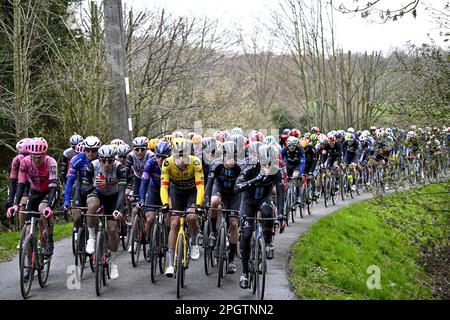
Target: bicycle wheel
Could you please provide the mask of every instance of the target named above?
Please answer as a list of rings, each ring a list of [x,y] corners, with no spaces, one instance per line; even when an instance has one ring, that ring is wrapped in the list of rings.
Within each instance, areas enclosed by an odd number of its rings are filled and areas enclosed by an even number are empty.
[[[181,294],[181,289],[184,285],[183,286],[184,278],[183,280],[184,274],[184,268],[183,259],[184,259],[183,255],[184,241],[184,237],[180,236],[178,240],[177,254],[176,261],[176,268],[177,288],[177,298],[180,298]]]
[[[254,238],[254,233],[252,234],[251,247],[250,270],[250,284],[252,292],[254,295],[256,293],[257,285],[257,279],[256,275],[257,271],[257,262],[256,258],[258,255],[258,251],[259,249]]]
[[[256,275],[256,288],[258,300],[262,300],[264,299],[265,287],[265,281],[267,269],[266,260],[266,256],[265,252],[266,252],[265,242],[263,238],[261,237],[258,242],[258,246],[259,248],[257,252],[256,263],[257,270]]]
[[[328,206],[328,196],[329,192],[328,187],[329,189],[328,180],[326,183],[322,183],[322,189],[321,191],[323,195],[324,205],[326,209]]]
[[[339,184],[341,197],[342,201],[345,201],[345,189],[344,191],[345,185],[345,180],[347,179],[344,179],[344,175],[341,173],[339,176]]]
[[[218,247],[218,279],[217,286],[220,287],[221,285],[221,281],[224,276],[224,269],[225,263],[224,263],[227,258],[226,253],[226,240],[225,229],[223,226],[220,228],[218,241],[216,246]]]
[[[166,267],[166,262],[168,247],[168,235],[166,232],[166,226],[163,222],[160,226],[159,255],[159,260],[158,258],[159,264],[159,269],[161,274],[164,274]]]
[[[103,232],[98,232],[97,237],[95,251],[95,278],[96,296],[100,296],[102,291],[102,287],[105,283],[105,269],[104,271],[105,266],[104,262],[106,253],[104,249],[105,249],[105,241]]]
[[[20,264],[20,283],[21,293],[24,299],[28,298],[34,276],[34,269],[33,256],[36,256],[36,253],[34,251],[34,243],[32,235],[28,235],[25,240],[23,244],[22,253]],[[28,274],[28,280],[26,276],[24,276]]]
[[[119,237],[120,237],[123,250],[126,251],[127,249],[127,229],[126,218],[127,217],[123,216],[119,219],[118,225],[119,223]]]
[[[331,181],[330,179],[326,179],[329,181],[329,187],[330,197],[333,205],[337,204],[336,203],[336,198],[335,200],[336,192],[336,178],[334,175],[331,177]]]
[[[76,244],[76,249],[75,262],[77,279],[80,281],[82,277],[84,270],[86,259],[85,247],[86,243],[86,231],[84,227],[85,226],[81,226],[78,231],[78,234]]]
[[[149,257],[151,265],[151,282],[154,283],[155,281],[156,270],[157,266],[159,253],[158,251],[159,245],[158,243],[160,239],[159,235],[159,231],[160,232],[158,223],[154,223],[149,238],[152,239],[148,242],[149,246]]]
[[[38,282],[40,286],[41,287],[45,287],[48,279],[50,268],[52,258],[51,257],[48,259],[43,259],[43,265],[41,268],[43,269],[38,269]]]
[[[204,260],[204,264],[205,274],[208,275],[210,274],[210,266],[212,267],[214,263],[213,260],[213,253],[211,248],[209,245],[209,238],[211,231],[211,226],[210,221],[211,220],[207,219],[204,221],[203,230],[203,240]]]
[[[72,230],[72,237],[71,241],[72,247],[72,252],[75,258],[76,254],[77,256],[76,246],[76,242],[75,235],[78,233],[74,231],[76,230]]]
[[[23,248],[24,240],[25,240],[28,228],[28,225],[26,224],[22,227],[20,240],[19,247],[19,260],[18,258],[19,264],[19,268],[21,268],[21,260]]]
[[[131,258],[133,267],[137,267],[137,264],[139,260],[140,252],[140,245],[141,245],[140,241],[141,231],[140,226],[139,219],[138,215],[136,215],[133,220],[133,222],[131,232],[131,239],[130,243],[131,247]]]

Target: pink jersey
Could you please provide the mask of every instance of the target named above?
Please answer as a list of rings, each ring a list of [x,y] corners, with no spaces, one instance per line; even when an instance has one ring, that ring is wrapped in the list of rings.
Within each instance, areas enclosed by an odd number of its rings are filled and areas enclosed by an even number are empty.
[[[16,155],[13,159],[11,164],[10,179],[18,179],[18,177],[20,166],[20,162],[25,156],[22,154]]]
[[[18,183],[24,183],[29,180],[32,189],[42,193],[48,191],[52,187],[57,187],[57,163],[55,159],[47,155],[43,160],[41,166],[37,168],[33,165],[31,157],[29,156],[24,157],[20,162],[20,168],[18,180]]]

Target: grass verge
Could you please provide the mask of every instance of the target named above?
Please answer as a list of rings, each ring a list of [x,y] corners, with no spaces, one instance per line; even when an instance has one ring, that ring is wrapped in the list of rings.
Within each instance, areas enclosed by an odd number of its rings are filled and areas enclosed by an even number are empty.
[[[450,182],[425,186],[420,189],[377,197],[370,200],[354,204],[318,221],[302,236],[292,249],[290,262],[291,274],[289,279],[298,297],[306,299],[436,299],[436,285],[449,280],[436,281],[424,261],[425,252],[431,247],[435,253],[449,247],[450,221]],[[438,274],[449,274],[443,262]]]
[[[0,261],[2,261],[10,258],[17,253],[16,247],[19,241],[20,237],[20,231],[13,231],[11,232],[0,232]],[[72,232],[72,223],[67,223],[63,224],[54,224],[54,239],[55,241],[71,236]]]

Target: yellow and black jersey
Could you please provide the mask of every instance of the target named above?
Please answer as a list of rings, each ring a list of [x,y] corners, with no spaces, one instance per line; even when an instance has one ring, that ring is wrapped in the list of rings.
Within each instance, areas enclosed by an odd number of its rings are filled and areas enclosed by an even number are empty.
[[[174,188],[182,190],[188,190],[195,187],[197,189],[196,204],[202,205],[204,201],[204,178],[202,164],[201,160],[197,157],[189,155],[189,164],[182,170],[175,165],[173,155],[164,160],[161,171],[161,191],[160,193],[162,204],[168,203],[169,197],[169,186],[171,182]]]

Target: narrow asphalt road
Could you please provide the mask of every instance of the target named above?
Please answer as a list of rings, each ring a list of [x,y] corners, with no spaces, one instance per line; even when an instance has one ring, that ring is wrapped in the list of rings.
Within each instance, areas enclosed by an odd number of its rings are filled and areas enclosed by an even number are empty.
[[[71,248],[71,238],[56,242],[48,283],[46,287],[40,288],[37,279],[33,282],[30,294],[30,299],[60,299],[64,300],[83,299],[134,299],[157,300],[176,299],[176,280],[157,273],[157,281],[152,284],[150,280],[150,267],[141,256],[138,267],[132,267],[130,254],[119,249],[118,263],[120,277],[113,281],[108,281],[101,297],[96,297],[94,273],[86,269],[79,287],[70,286],[73,278],[74,259]],[[266,292],[265,299],[288,300],[298,299],[290,288],[288,281],[288,256],[291,247],[310,225],[319,219],[336,211],[354,202],[369,199],[373,195],[365,193],[352,200],[338,201],[336,205],[327,208],[323,207],[323,201],[314,207],[312,215],[301,219],[298,215],[295,223],[291,223],[283,234],[277,234],[274,239],[275,253],[275,259],[268,260],[268,272],[266,278]],[[201,258],[196,261],[191,261],[190,266],[186,273],[186,283],[181,299],[205,300],[252,300],[256,297],[248,290],[242,290],[239,286],[239,276],[242,269],[241,261],[237,259],[238,272],[232,275],[226,275],[221,287],[217,288],[217,270],[213,268],[213,273],[206,277],[203,266],[203,253],[201,249]],[[0,300],[13,299],[22,299],[19,283],[18,259],[17,255],[10,261],[0,262]]]

